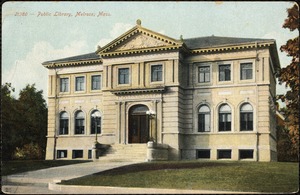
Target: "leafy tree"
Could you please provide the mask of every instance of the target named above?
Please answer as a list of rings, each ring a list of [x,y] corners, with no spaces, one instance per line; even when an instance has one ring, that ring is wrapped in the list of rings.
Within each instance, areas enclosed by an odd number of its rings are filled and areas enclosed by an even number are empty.
[[[23,137],[21,145],[24,146],[31,143],[37,143],[40,147],[45,148],[46,146],[47,121],[47,110],[46,103],[42,96],[43,90],[37,91],[35,84],[31,85],[27,85],[24,89],[20,91],[20,95],[17,106],[18,111],[21,116],[19,121],[22,126],[19,130],[19,134]],[[31,146],[26,148],[32,148]]]
[[[299,160],[299,112],[300,108],[299,103],[299,84],[300,86],[299,77],[299,35],[293,39],[288,40],[286,44],[281,46],[280,50],[287,53],[287,57],[288,56],[292,57],[291,63],[284,68],[281,69],[279,76],[279,80],[280,84],[284,83],[289,89],[285,95],[278,96],[281,100],[286,102],[287,107],[286,116],[286,124],[288,129],[289,135],[292,145],[291,151],[293,155],[298,155]],[[293,7],[287,9],[288,17],[284,20],[283,28],[287,28],[291,31],[298,30],[299,33],[299,6],[295,3]]]
[[[284,123],[278,123],[277,130],[277,153],[278,161],[296,161],[298,160],[298,156],[293,152],[293,144],[290,136],[289,131],[286,127]],[[281,112],[284,116],[287,110],[286,107],[281,109],[280,110],[280,114]]]
[[[20,92],[18,101],[10,94],[14,90],[10,83],[7,83],[1,86],[1,115],[2,155],[2,160],[9,160],[18,157],[18,155],[25,159],[31,158],[42,158],[45,152],[46,144],[47,122],[47,109],[45,100],[43,99],[42,92],[37,90],[34,85],[28,85]]]
[[[1,133],[2,147],[1,152],[2,150],[2,155],[1,155],[3,160],[7,160],[10,159],[13,152],[18,144],[19,140],[20,142],[20,138],[18,135],[17,131],[17,127],[16,104],[16,100],[11,94],[14,90],[14,89],[11,85],[11,83],[5,83],[5,84],[1,86]]]

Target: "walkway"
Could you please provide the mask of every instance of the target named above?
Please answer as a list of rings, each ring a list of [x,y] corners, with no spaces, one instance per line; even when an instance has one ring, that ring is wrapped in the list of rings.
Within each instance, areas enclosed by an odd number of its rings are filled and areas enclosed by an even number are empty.
[[[97,186],[68,186],[55,184],[62,180],[66,180],[70,179],[84,176],[99,172],[118,167],[133,164],[140,162],[125,162],[103,161],[95,162],[83,163],[71,165],[56,167],[40,170],[11,175],[2,177],[2,192],[9,194],[234,194],[232,193],[240,194],[240,192],[215,191],[193,190],[168,189],[134,188],[111,187]],[[245,194],[249,194],[249,192],[245,192]]]
[[[97,162],[92,162],[76,164],[50,168],[34,171],[11,175],[2,177],[2,192],[6,193],[19,194],[64,194],[67,192],[54,191],[48,189],[48,184],[51,183],[62,180],[66,180],[92,174],[121,166],[137,163],[138,162],[117,162],[99,161]]]

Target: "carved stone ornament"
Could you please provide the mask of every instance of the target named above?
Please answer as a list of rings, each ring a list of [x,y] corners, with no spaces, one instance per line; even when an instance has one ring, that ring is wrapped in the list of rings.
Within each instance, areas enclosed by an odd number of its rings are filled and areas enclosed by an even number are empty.
[[[128,42],[123,45],[122,45],[115,50],[117,51],[121,51],[135,49],[139,49],[153,47],[165,46],[168,45],[164,42],[151,37],[143,34],[140,34]]]

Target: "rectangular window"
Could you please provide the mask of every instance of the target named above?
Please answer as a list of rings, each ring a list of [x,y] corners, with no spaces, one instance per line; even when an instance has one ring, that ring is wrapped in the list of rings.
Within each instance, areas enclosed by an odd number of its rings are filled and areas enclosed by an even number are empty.
[[[199,120],[198,128],[198,132],[209,132],[210,130],[210,114],[208,113],[200,113],[198,116],[198,122]]]
[[[227,65],[219,65],[219,81],[230,81],[231,79],[231,65],[229,64],[225,64]]]
[[[84,77],[82,76],[80,77],[76,77],[76,89],[74,90],[79,91],[84,91],[84,84],[85,86]]]
[[[129,68],[120,68],[122,69],[118,69],[118,84],[129,84]]]
[[[68,129],[69,121],[68,119],[60,119],[60,126],[59,133],[60,135],[64,135],[68,134],[68,131],[69,127]]]
[[[250,113],[241,113],[240,116],[240,130],[243,131],[252,131],[253,129],[253,114],[252,112]]]
[[[83,150],[73,150],[72,153],[72,157],[73,159],[78,158],[83,158]]]
[[[239,159],[253,159],[253,154],[254,150],[239,150]]]
[[[197,158],[200,159],[210,159],[210,150],[208,149],[204,149],[202,150],[197,150]]]
[[[60,92],[68,92],[69,90],[69,78],[61,78],[60,81]]]
[[[231,114],[229,113],[220,113],[219,116],[219,131],[231,131]]]
[[[101,88],[101,76],[100,75],[96,75],[91,77],[92,79],[92,84],[91,89],[94,90],[100,90]]]
[[[241,63],[240,66],[240,79],[243,80],[252,79],[252,63]]]
[[[199,81],[197,82],[202,83],[210,82],[210,67],[208,66],[201,66],[203,67],[199,67],[198,71],[199,77],[198,75],[199,80],[198,78]]]
[[[152,65],[151,68],[151,82],[163,81],[162,80],[162,71],[163,73],[162,69],[163,69],[162,65]]]
[[[218,159],[231,159],[231,150],[219,150],[217,151],[218,157]]]
[[[84,121],[86,120],[82,119],[75,119],[75,134],[84,134]]]
[[[88,150],[88,159],[92,159],[92,150]]]
[[[58,160],[60,158],[67,158],[67,150],[57,150],[57,156]]]

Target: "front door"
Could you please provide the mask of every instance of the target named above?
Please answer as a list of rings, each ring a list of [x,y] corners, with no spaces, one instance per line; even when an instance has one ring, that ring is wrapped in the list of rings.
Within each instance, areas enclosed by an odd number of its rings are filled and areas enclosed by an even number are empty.
[[[147,143],[149,140],[149,120],[147,114],[146,116],[146,112],[148,109],[146,106],[142,105],[138,105],[131,108],[129,114],[130,112],[129,121],[129,143]]]

